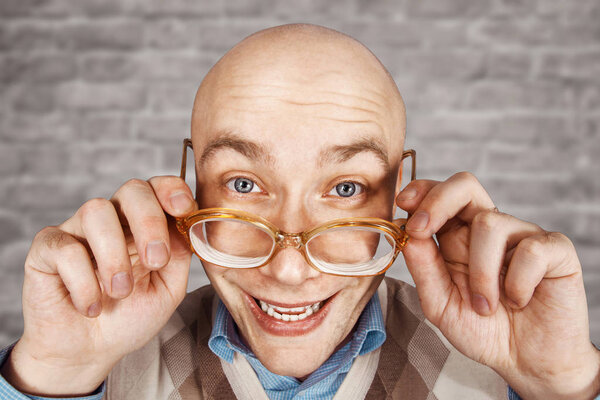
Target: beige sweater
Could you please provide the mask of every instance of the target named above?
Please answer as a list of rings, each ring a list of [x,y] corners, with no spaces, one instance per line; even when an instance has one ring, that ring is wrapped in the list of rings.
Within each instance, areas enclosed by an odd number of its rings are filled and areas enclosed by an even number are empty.
[[[388,336],[381,348],[356,359],[334,399],[466,399],[507,399],[506,384],[494,371],[467,358],[453,348],[435,327],[423,317],[415,289],[406,283],[387,277],[378,290]],[[113,400],[140,399],[167,399],[171,400],[206,399],[268,399],[252,368],[243,356],[237,354],[232,365],[220,359],[207,347],[217,298],[211,285],[189,293],[160,333],[141,349],[130,354],[121,360],[109,375],[105,398]]]

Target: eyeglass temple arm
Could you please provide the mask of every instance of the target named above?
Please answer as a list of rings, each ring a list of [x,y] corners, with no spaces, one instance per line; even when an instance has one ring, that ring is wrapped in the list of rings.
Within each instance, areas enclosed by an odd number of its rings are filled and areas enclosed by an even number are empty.
[[[186,173],[187,159],[187,149],[188,147],[193,150],[192,143],[191,139],[187,138],[183,140],[183,149],[182,160],[180,176],[181,179],[185,180]]]
[[[411,159],[411,181],[415,180],[416,178],[416,151],[412,149],[408,149],[410,150],[405,150],[402,155],[402,162],[405,158],[410,157]]]

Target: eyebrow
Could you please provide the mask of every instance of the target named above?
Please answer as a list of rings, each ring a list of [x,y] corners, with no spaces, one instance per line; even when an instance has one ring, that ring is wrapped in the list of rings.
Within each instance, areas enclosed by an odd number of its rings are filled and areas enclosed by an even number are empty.
[[[347,145],[335,145],[322,151],[319,158],[319,166],[322,167],[328,163],[342,163],[361,153],[369,152],[375,155],[386,169],[386,170],[390,168],[388,156],[387,152],[382,144],[377,140],[373,138],[363,138]]]
[[[274,164],[274,159],[270,152],[262,145],[237,135],[229,131],[225,131],[218,134],[217,137],[209,142],[203,151],[199,159],[200,166],[205,163],[220,149],[231,149],[241,154],[250,159],[259,161],[270,166]],[[370,152],[375,155],[386,169],[390,168],[387,152],[382,144],[377,140],[373,138],[364,138],[346,145],[335,145],[321,151],[318,160],[319,168],[329,163],[342,163],[361,153]]]
[[[274,160],[269,151],[262,145],[236,135],[228,131],[218,133],[218,137],[208,143],[199,159],[199,164],[204,164],[214,155],[217,150],[222,149],[231,149],[239,153],[252,160],[257,160],[266,164],[272,165]]]

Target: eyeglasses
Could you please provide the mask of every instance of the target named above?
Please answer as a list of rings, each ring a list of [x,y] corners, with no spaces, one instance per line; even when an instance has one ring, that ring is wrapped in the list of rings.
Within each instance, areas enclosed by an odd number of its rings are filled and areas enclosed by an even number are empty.
[[[350,218],[336,219],[322,224],[308,231],[297,233],[288,233],[282,231],[265,219],[244,211],[224,208],[208,208],[199,210],[186,217],[176,218],[176,225],[179,231],[185,238],[192,251],[203,261],[227,268],[245,269],[262,267],[267,264],[283,249],[290,247],[300,251],[309,265],[322,273],[344,276],[370,276],[382,274],[389,268],[409,240],[404,228],[407,219],[397,219],[392,222],[378,218]],[[191,139],[185,139],[183,145],[182,167],[180,177],[185,180],[188,147],[193,150]],[[403,151],[402,160],[408,157],[412,159],[411,181],[415,179],[416,155],[414,150]]]

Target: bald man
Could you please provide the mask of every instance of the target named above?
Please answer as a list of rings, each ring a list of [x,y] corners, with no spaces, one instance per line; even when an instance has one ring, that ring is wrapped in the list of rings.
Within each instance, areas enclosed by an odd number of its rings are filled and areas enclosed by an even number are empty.
[[[88,200],[67,222],[40,230],[26,259],[23,304],[25,327],[22,339],[2,353],[0,397],[20,399],[36,396],[124,399],[351,399],[356,398],[465,399],[499,398],[590,399],[600,391],[600,355],[590,341],[586,302],[580,263],[569,239],[498,211],[488,194],[470,173],[458,173],[446,181],[417,180],[402,184],[402,160],[415,154],[403,149],[406,119],[403,101],[390,75],[371,52],[352,38],[325,28],[307,25],[289,25],[258,32],[234,47],[207,73],[194,102],[191,140],[184,145],[193,149],[197,191],[193,193],[181,177],[167,176],[128,181],[109,199]],[[199,255],[211,285],[185,295],[192,253]],[[401,250],[417,288],[383,276]],[[409,221],[393,221],[396,205],[410,214]]]

